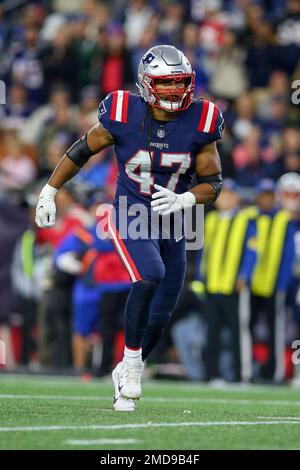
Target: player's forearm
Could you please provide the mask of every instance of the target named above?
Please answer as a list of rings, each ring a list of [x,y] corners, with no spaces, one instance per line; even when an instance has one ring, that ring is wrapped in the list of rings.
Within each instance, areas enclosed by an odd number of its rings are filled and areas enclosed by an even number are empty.
[[[222,186],[222,170],[221,163],[215,141],[203,147],[196,157],[196,162],[195,169],[197,185],[192,189],[190,191],[195,197],[197,204],[209,204],[215,202],[221,192]]]
[[[81,138],[74,143],[66,152],[54,170],[49,180],[48,185],[54,188],[59,189],[74,176],[76,175],[81,168],[89,159],[93,155],[98,152],[95,150],[91,150],[90,145],[89,147],[87,140],[88,136],[87,134]]]
[[[54,170],[48,182],[49,185],[54,188],[59,189],[67,182],[73,177],[77,174],[80,169],[75,163],[73,163],[67,155],[64,155]]]
[[[88,161],[90,157],[96,154],[105,148],[114,143],[113,139],[110,133],[103,129],[100,125],[96,125],[86,134],[74,143],[67,151],[58,164],[50,178],[48,184],[52,187],[59,189],[74,176],[75,176],[84,164]]]
[[[203,184],[199,184],[190,190],[188,191],[190,192],[194,195],[196,200],[196,204],[208,204],[213,203],[216,199],[218,195],[217,195],[215,190],[214,189],[211,185],[206,183],[201,183]]]

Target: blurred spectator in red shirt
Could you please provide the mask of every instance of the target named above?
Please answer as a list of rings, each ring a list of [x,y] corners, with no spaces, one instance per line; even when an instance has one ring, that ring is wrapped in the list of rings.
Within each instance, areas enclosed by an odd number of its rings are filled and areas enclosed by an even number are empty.
[[[122,26],[120,24],[114,23],[109,26],[107,33],[108,37],[106,50],[103,62],[103,68],[101,76],[101,88],[103,95],[105,95],[115,90],[126,88],[133,80],[133,76],[131,68],[131,60],[130,55],[126,47],[126,40]]]

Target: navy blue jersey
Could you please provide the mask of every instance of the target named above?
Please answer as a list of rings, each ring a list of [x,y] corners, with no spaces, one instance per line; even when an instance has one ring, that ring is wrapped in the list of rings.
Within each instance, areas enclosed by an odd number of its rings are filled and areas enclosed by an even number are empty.
[[[214,104],[206,100],[194,101],[187,110],[180,112],[172,121],[161,123],[153,119],[149,108],[144,100],[139,96],[126,91],[119,90],[108,95],[101,103],[98,110],[98,118],[103,127],[111,133],[114,139],[119,172],[115,203],[117,203],[119,196],[127,196],[128,205],[141,202],[150,207],[151,195],[155,191],[154,184],[158,184],[178,193],[183,193],[189,188],[194,172],[196,156],[203,146],[221,138],[224,125],[222,114]]]

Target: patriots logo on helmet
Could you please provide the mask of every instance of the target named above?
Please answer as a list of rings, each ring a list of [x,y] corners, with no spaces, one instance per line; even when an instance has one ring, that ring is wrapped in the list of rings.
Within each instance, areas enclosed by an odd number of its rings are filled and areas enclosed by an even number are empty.
[[[150,51],[149,53],[145,55],[142,59],[143,64],[145,67],[149,65],[155,58],[155,57]]]

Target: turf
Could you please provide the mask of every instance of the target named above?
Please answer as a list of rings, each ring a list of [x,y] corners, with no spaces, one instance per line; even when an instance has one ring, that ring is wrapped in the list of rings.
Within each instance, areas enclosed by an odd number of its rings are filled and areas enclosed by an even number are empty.
[[[0,378],[0,449],[144,449],[174,449],[178,450],[189,449],[197,450],[206,449],[300,449],[299,433],[300,429],[300,397],[298,392],[287,387],[230,387],[218,389],[203,385],[174,382],[164,382],[144,381],[143,397],[134,413],[122,413],[112,411],[111,382],[98,380],[87,384],[78,379],[13,376],[2,374]]]

